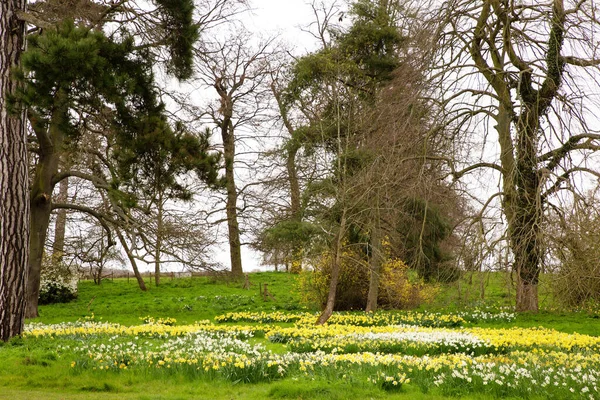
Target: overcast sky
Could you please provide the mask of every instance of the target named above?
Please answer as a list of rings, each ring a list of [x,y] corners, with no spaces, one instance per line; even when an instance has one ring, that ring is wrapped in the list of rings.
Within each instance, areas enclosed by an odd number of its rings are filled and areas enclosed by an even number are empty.
[[[282,39],[291,44],[301,53],[308,48],[313,48],[314,44],[314,40],[309,34],[302,32],[301,27],[305,27],[310,24],[314,17],[309,1],[303,0],[251,0],[250,5],[253,10],[248,16],[244,16],[244,21],[247,17],[247,27],[250,31],[263,33],[268,36],[273,35],[280,35]]]

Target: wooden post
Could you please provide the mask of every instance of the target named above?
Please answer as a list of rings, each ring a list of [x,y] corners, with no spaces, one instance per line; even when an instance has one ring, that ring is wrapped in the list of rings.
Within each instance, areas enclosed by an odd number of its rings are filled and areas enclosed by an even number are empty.
[[[275,299],[273,295],[268,291],[268,284],[265,283],[264,285],[263,294],[263,300],[266,301],[267,297],[267,296],[273,300],[274,302],[275,300]]]

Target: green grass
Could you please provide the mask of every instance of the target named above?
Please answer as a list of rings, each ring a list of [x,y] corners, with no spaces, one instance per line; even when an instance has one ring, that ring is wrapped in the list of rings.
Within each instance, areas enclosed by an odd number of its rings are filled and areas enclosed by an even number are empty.
[[[58,357],[57,347],[66,343],[66,339],[15,339],[0,346],[0,399],[190,399],[379,399],[447,399],[435,391],[423,394],[417,386],[409,385],[402,391],[390,393],[377,388],[337,377],[286,378],[269,383],[237,384],[223,380],[193,379],[189,377],[173,375],[156,375],[138,371],[103,372],[90,370],[76,371],[70,368],[70,360]],[[80,281],[78,298],[72,303],[40,306],[40,316],[30,322],[55,323],[73,321],[94,315],[96,320],[115,322],[127,325],[139,325],[141,317],[176,318],[179,325],[207,319],[212,320],[216,315],[238,311],[313,311],[302,306],[295,283],[298,276],[273,272],[250,274],[251,286],[249,290],[243,289],[243,282],[220,280],[204,277],[171,280],[167,277],[159,287],[150,284],[148,292],[141,292],[134,279],[104,280],[101,286],[89,281]],[[432,311],[461,310],[467,305],[509,306],[513,300],[507,294],[505,276],[501,274],[477,274],[450,285],[444,286],[434,304],[422,308]],[[537,314],[522,314],[513,322],[477,324],[484,327],[547,327],[570,333],[575,332],[600,336],[600,319],[584,313],[572,313],[553,311],[544,311]],[[255,338],[250,343],[263,342],[269,350],[278,353],[287,351],[282,345]],[[266,283],[274,298],[263,299],[258,291]],[[483,394],[452,398],[487,399]],[[550,301],[549,308],[554,309]]]
[[[142,292],[134,279],[103,280],[102,285],[96,285],[91,281],[80,281],[79,286],[79,294],[77,299],[71,303],[40,306],[39,311],[40,317],[31,322],[55,323],[76,320],[94,314],[97,319],[129,325],[140,323],[140,318],[149,315],[158,318],[172,317],[177,319],[178,323],[192,323],[200,320],[211,319],[215,316],[226,312],[251,310],[258,311],[296,311],[305,309],[300,305],[299,296],[294,286],[297,276],[283,273],[256,273],[250,275],[250,289],[243,289],[243,281],[233,281],[204,277],[174,279],[164,278],[158,288],[150,283],[148,292]],[[275,300],[269,298],[265,301],[259,291],[266,283]]]

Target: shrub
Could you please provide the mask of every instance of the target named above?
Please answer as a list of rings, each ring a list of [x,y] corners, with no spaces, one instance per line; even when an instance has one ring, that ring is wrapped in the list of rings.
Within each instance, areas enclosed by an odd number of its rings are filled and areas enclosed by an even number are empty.
[[[44,282],[40,285],[39,304],[42,305],[58,303],[65,303],[69,302],[73,300],[77,297],[76,292],[73,291],[72,288],[60,282]]]
[[[397,309],[408,309],[415,308],[423,304],[433,301],[438,292],[438,287],[434,285],[425,283],[422,278],[411,276],[409,268],[403,261],[396,259],[389,259],[384,262],[382,266],[378,303],[381,307]]]
[[[383,308],[400,309],[415,308],[425,303],[432,301],[438,291],[437,286],[426,283],[401,260],[395,258],[387,257],[382,266],[379,287],[378,305]],[[336,295],[335,310],[340,311],[364,309],[367,302],[369,279],[369,269],[366,261],[362,260],[360,255],[346,249],[342,255],[342,261]],[[316,260],[311,271],[302,273],[298,282],[305,303],[323,308],[327,299],[331,275],[332,255],[327,253]]]
[[[48,304],[69,302],[77,297],[77,289],[78,277],[75,271],[62,261],[60,257],[46,256],[45,254],[42,265],[39,300],[39,304]]]
[[[365,267],[356,262],[351,252],[345,251],[342,256],[343,259],[340,271],[336,295],[335,310],[346,310],[359,309],[363,308],[366,303],[366,298],[368,287],[368,275]],[[300,274],[299,284],[303,302],[308,305],[324,308],[328,295],[331,276],[332,254],[327,253],[317,258],[312,267],[312,271],[305,271]]]
[[[586,199],[587,203],[582,206],[574,207],[570,215],[566,216],[562,224],[560,232],[554,236],[551,251],[559,262],[559,266],[555,272],[552,286],[555,298],[567,308],[585,308],[596,303],[600,302],[600,200],[591,195]]]

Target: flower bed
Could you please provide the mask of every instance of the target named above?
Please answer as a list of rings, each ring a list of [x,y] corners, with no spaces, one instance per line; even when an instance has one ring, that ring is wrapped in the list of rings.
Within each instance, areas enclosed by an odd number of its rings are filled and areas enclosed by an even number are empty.
[[[295,320],[296,326],[276,326],[273,321],[292,322],[287,316],[299,314],[264,313],[258,317],[250,316],[254,325],[221,325],[205,321],[191,325],[177,325],[175,320],[146,318],[146,324],[133,326],[86,321],[53,325],[28,325],[25,340],[56,340],[60,357],[69,359],[74,372],[92,370],[119,373],[126,370],[140,370],[158,374],[179,374],[195,379],[224,379],[234,382],[255,382],[289,378],[314,377],[351,380],[354,384],[371,386],[388,391],[402,390],[407,385],[416,386],[424,392],[433,391],[446,395],[480,394],[498,398],[511,397],[522,398],[533,397],[561,399],[600,398],[598,383],[600,376],[600,338],[586,335],[560,333],[551,329],[531,328],[492,329],[488,328],[433,328],[428,326],[375,324],[363,326],[358,315],[336,314],[335,323],[317,327],[301,321],[306,315]],[[241,317],[228,315],[229,322]]]

